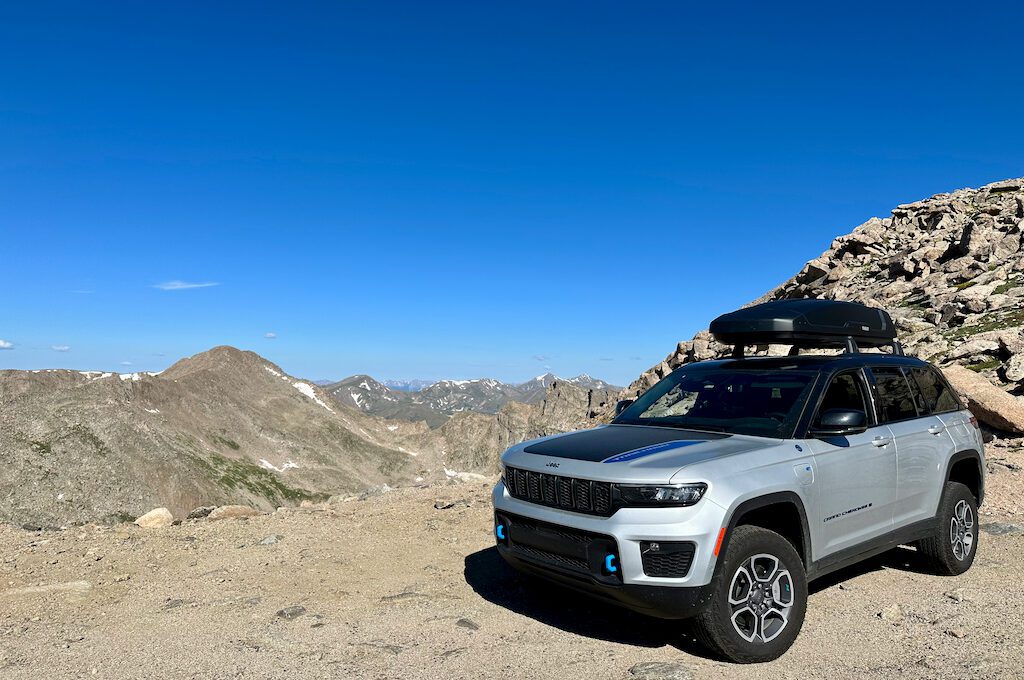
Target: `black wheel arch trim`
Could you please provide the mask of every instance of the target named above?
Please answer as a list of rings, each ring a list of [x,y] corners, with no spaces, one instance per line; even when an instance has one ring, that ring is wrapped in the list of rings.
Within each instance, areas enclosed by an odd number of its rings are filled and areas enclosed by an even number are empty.
[[[788,504],[794,506],[800,518],[800,527],[802,546],[794,546],[800,554],[806,571],[811,565],[811,536],[806,511],[802,500],[799,495],[792,491],[779,491],[752,498],[742,502],[734,509],[727,522],[724,536],[717,556],[713,578],[717,580],[721,571],[724,555],[727,549],[732,534],[740,518],[750,511],[776,504]]]
[[[985,471],[980,452],[974,449],[966,449],[953,454],[947,461],[944,476],[944,483],[949,482],[953,467],[958,463],[965,460],[973,460],[977,467],[979,487],[978,490],[977,504],[979,509],[983,503],[985,490]],[[940,496],[939,504],[941,504],[941,494]],[[936,511],[936,516],[938,513],[938,505]]]

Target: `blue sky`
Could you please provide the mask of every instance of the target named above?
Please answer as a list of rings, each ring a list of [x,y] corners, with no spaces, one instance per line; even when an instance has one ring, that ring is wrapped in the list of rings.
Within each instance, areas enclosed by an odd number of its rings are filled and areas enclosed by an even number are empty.
[[[1024,86],[1019,49],[1024,7],[1020,2],[965,7],[951,3],[540,3],[67,3],[40,2],[0,8],[0,346],[0,368],[162,369],[174,360],[222,343],[256,350],[297,375],[326,379],[364,371],[382,378],[493,377],[518,381],[550,369],[566,375],[584,371],[625,384],[719,314],[763,294],[866,218],[937,192],[1024,175]],[[168,281],[211,286],[160,289]]]

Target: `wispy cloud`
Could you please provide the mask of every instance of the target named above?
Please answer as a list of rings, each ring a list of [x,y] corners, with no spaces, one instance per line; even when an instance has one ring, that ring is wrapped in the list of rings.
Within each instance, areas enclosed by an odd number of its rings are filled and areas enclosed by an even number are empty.
[[[91,294],[95,292],[93,290],[81,289],[76,289],[74,290],[68,291],[73,294]]]
[[[133,362],[129,361],[121,361],[120,364],[122,366],[131,366]]]
[[[535,361],[543,363],[549,361],[552,357],[540,354],[537,354],[532,357]]]
[[[10,342],[0,338],[0,350],[14,350],[14,344]]]
[[[610,362],[614,361],[614,358],[610,357],[599,357],[599,361],[604,362]]]
[[[178,280],[174,280],[161,283],[155,284],[152,287],[166,291],[172,291],[211,287],[221,285],[217,282],[189,282]]]
[[[53,351],[60,352],[69,352],[71,349],[71,347],[67,345],[52,345],[51,348]]]
[[[268,332],[264,334],[264,338],[269,339],[276,339],[278,335],[274,332]]]

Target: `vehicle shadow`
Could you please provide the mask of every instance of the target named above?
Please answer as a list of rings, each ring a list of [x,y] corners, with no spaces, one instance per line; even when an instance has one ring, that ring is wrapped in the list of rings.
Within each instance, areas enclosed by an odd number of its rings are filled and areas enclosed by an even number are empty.
[[[506,609],[567,632],[600,640],[650,648],[671,646],[685,653],[711,659],[718,659],[698,644],[692,633],[692,624],[686,621],[663,620],[636,613],[516,571],[503,560],[494,546],[466,556],[464,563],[464,577],[468,585],[482,598]],[[809,586],[812,607],[814,595],[844,582],[875,571],[890,569],[927,573],[926,563],[913,549],[900,547],[815,580]]]
[[[689,633],[686,622],[659,619],[639,614],[550,583],[540,578],[522,574],[507,564],[494,546],[466,556],[464,563],[464,576],[467,583],[482,598],[501,607],[564,631],[600,640],[650,648],[672,646],[686,653],[710,658]]]
[[[809,584],[808,590],[810,595],[817,593],[869,573],[889,569],[925,574],[931,573],[927,562],[916,550],[901,546],[817,579]]]

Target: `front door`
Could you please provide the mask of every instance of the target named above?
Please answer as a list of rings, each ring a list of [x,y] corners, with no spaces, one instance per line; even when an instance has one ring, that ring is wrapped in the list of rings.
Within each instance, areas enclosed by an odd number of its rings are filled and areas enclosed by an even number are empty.
[[[819,550],[815,550],[815,560],[892,531],[893,511],[897,489],[895,444],[887,427],[878,423],[867,399],[866,382],[860,369],[838,374],[831,380],[812,423],[816,424],[822,413],[830,409],[857,409],[866,413],[869,426],[865,433],[813,440],[816,473],[817,505],[816,518]]]

